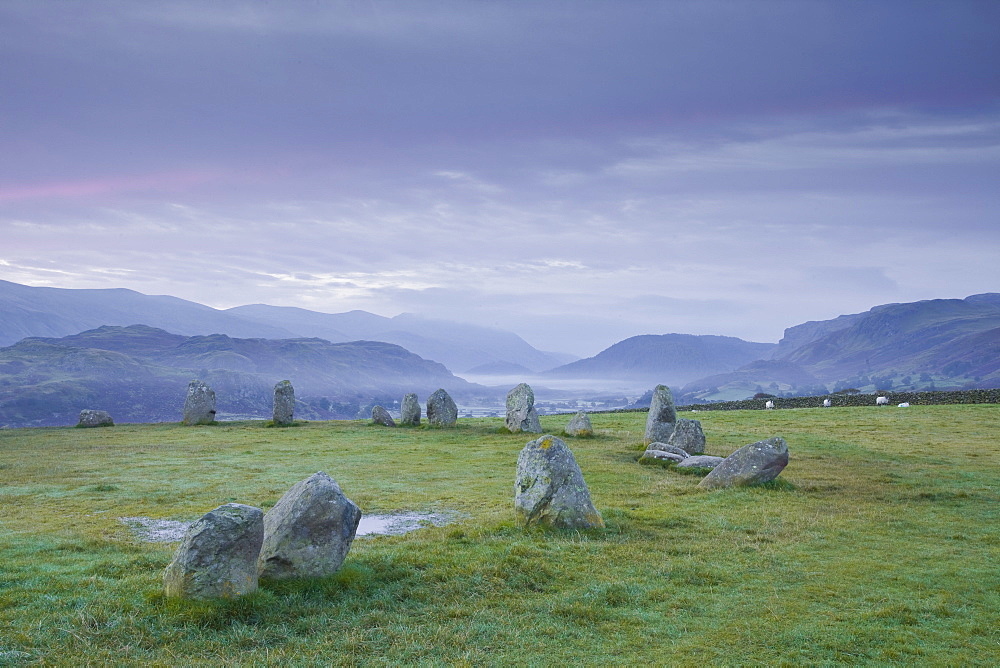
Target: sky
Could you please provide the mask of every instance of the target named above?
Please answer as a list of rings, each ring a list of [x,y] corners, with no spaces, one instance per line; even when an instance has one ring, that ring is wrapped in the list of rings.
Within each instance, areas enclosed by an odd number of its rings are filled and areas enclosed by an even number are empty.
[[[168,294],[220,308],[256,303],[338,312],[361,309],[391,317],[402,312],[510,329],[538,348],[589,356],[633,334],[717,334],[773,343],[789,326],[891,303],[1000,291],[1000,2],[951,0],[718,1],[340,1],[226,2],[0,0],[0,280],[64,288],[128,288],[148,294]]]

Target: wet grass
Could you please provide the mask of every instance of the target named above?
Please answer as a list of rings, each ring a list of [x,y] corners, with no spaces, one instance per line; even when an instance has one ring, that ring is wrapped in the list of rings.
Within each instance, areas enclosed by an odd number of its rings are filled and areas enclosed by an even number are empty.
[[[389,429],[358,422],[314,422],[279,431],[256,421],[209,427],[122,425],[107,429],[0,430],[0,665],[164,665],[604,664],[994,664],[1000,648],[1000,475],[1000,406],[985,405],[698,413],[708,437],[707,454],[724,455],[748,443],[779,434],[788,440],[792,460],[777,482],[762,488],[708,492],[697,489],[698,477],[638,464],[645,414],[593,414],[594,438],[568,439],[608,528],[589,532],[527,531],[513,524],[512,491],[516,455],[530,437],[500,432],[500,419],[462,419],[456,429]],[[124,516],[188,521],[229,500],[268,508],[294,483],[321,469],[329,473],[366,513],[456,510],[466,520],[392,537],[358,538],[341,571],[327,579],[265,583],[255,595],[234,601],[184,602],[160,594],[160,577],[174,546],[139,542],[117,519]],[[541,418],[546,432],[559,434],[571,416]]]

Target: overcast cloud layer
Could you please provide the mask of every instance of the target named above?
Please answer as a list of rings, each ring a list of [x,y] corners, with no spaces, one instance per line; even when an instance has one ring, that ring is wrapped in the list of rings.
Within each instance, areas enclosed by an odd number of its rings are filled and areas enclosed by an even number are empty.
[[[261,302],[337,312],[360,308],[385,315],[407,312],[492,325],[515,331],[539,348],[591,355],[625,337],[645,333],[722,334],[775,342],[785,327],[881,304],[1000,290],[1000,2],[626,2],[136,2],[5,0],[0,7],[0,278],[32,285],[77,288],[125,287],[151,294],[170,294],[219,307]]]

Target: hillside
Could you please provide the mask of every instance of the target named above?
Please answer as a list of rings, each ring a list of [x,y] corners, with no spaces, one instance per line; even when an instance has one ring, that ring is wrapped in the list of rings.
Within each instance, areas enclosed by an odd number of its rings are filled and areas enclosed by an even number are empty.
[[[90,290],[32,287],[0,280],[0,346],[13,344],[27,337],[62,337],[106,325],[127,326],[139,323],[186,336],[220,334],[241,338],[291,339],[296,338],[321,338],[331,342],[364,340],[385,342],[402,346],[424,358],[439,361],[451,370],[461,372],[480,365],[502,362],[521,365],[535,371],[548,369],[575,359],[570,355],[539,351],[515,334],[501,330],[448,321],[426,319],[407,314],[389,318],[359,310],[336,314],[322,313],[299,308],[251,305],[222,310],[170,296],[152,296],[125,289],[96,289]]]
[[[679,334],[641,335],[620,341],[593,357],[567,364],[540,375],[552,378],[583,378],[633,380],[678,385],[704,376],[733,370],[748,362],[767,356],[775,348],[774,344],[748,342],[734,337]]]
[[[728,399],[751,395],[761,390],[773,393],[798,394],[853,387],[870,390],[904,389],[908,390],[1000,387],[1000,294],[988,293],[961,299],[942,299],[878,306],[864,313],[841,316],[832,320],[807,323],[788,329],[771,360],[758,361],[731,372],[699,379],[684,386],[680,393],[685,401]]]
[[[96,408],[110,411],[118,422],[179,421],[187,384],[194,376],[205,380],[216,390],[220,415],[270,417],[273,385],[281,379],[290,379],[297,392],[297,417],[312,419],[351,418],[372,401],[390,402],[413,390],[423,397],[441,386],[456,396],[480,395],[484,390],[452,375],[443,365],[424,359],[394,344],[366,341],[333,343],[320,339],[240,339],[222,335],[184,337],[146,326],[106,326],[64,338],[30,338],[0,350],[0,426],[74,425],[81,408]]]

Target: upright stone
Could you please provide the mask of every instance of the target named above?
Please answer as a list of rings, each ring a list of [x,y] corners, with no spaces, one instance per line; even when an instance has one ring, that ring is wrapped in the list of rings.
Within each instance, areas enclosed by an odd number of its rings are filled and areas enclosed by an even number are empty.
[[[514,492],[515,509],[526,526],[541,525],[556,528],[580,529],[605,526],[602,517],[593,505],[581,471],[570,449],[559,439],[551,435],[546,435],[526,444],[518,456]]]
[[[295,401],[293,385],[287,380],[283,380],[276,384],[274,388],[273,411],[273,422],[275,426],[288,426],[293,424],[294,408]]]
[[[258,588],[258,557],[264,536],[263,511],[257,508],[237,503],[229,503],[210,511],[188,529],[170,564],[166,567],[163,578],[165,595],[186,598],[231,598],[251,593]]]
[[[776,478],[788,463],[789,454],[786,441],[778,436],[744,446],[733,453],[718,465],[699,483],[699,487],[711,489],[720,487],[747,486],[768,482]]]
[[[401,406],[401,411],[400,424],[410,426],[419,426],[421,417],[421,409],[416,393],[408,393],[403,398]]]
[[[212,424],[215,420],[216,410],[216,401],[215,392],[205,382],[198,380],[192,380],[189,384],[184,409],[183,425],[192,425]]]
[[[289,489],[264,517],[264,539],[257,566],[260,576],[279,579],[294,577],[319,577],[332,574],[340,568],[352,544],[362,514],[359,508],[344,494],[335,480],[323,472],[318,472]]]
[[[522,383],[510,390],[506,398],[506,415],[505,424],[508,430],[515,433],[519,432],[540,433],[542,430],[534,404],[534,393],[528,384]]]
[[[655,442],[668,442],[673,432],[677,420],[675,408],[671,392],[666,385],[658,385],[654,390],[647,419],[644,438],[645,445]]]
[[[699,455],[705,452],[706,439],[700,421],[687,419],[678,419],[676,423],[673,431],[667,443],[680,448],[691,455]]]
[[[107,411],[90,409],[83,409],[80,413],[77,427],[94,427],[115,426],[111,416]]]
[[[375,424],[391,427],[395,427],[396,423],[393,419],[388,411],[383,407],[379,405],[377,405],[372,408],[372,419]]]
[[[570,436],[581,437],[589,437],[594,435],[592,425],[589,417],[586,412],[581,410],[570,420],[565,429],[565,433]]]
[[[457,420],[457,407],[455,403],[444,389],[438,389],[428,398],[426,412],[428,423],[433,426],[451,426],[456,424]]]

